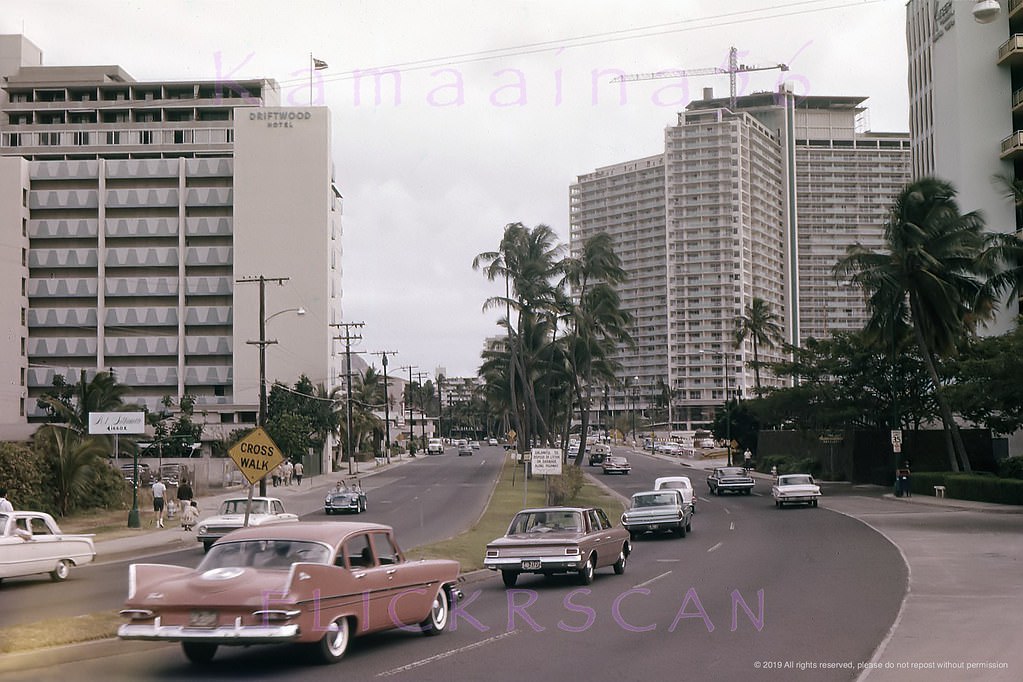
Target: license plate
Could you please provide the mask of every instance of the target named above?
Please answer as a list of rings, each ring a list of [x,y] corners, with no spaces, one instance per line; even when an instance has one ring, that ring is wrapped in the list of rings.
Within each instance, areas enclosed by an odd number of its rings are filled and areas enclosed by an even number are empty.
[[[524,570],[535,570],[541,568],[541,560],[523,560],[520,567]]]
[[[199,628],[212,628],[217,626],[217,612],[206,610],[195,610],[190,613],[189,626]]]

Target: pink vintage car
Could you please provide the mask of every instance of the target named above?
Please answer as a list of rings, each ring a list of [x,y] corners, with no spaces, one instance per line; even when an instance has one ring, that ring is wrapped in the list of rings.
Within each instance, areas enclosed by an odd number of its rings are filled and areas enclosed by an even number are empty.
[[[195,663],[209,663],[219,646],[288,642],[304,643],[324,662],[336,662],[344,656],[352,636],[399,627],[432,636],[446,629],[451,602],[460,597],[458,562],[446,560],[407,560],[396,543],[390,527],[378,524],[345,522],[293,522],[236,530],[215,543],[197,568],[152,564],[132,564],[129,575],[129,594],[121,615],[129,619],[117,631],[120,639],[180,641],[187,659]]]

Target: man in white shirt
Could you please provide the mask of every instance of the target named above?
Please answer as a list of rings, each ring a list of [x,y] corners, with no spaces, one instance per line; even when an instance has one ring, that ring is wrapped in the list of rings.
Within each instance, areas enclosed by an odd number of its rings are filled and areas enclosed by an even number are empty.
[[[164,528],[164,516],[166,487],[162,480],[158,479],[152,486],[154,512],[156,513],[156,525],[160,528]]]
[[[0,487],[0,512],[12,512],[14,511],[12,503],[7,499],[7,489]]]

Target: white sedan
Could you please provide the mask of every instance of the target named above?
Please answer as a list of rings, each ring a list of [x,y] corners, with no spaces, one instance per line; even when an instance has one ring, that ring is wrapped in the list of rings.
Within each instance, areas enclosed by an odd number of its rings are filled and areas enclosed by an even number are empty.
[[[684,501],[691,506],[695,514],[696,496],[693,486],[689,477],[685,476],[667,476],[655,478],[654,490],[671,489],[679,489],[683,496]]]
[[[62,533],[52,516],[43,512],[27,511],[0,512],[0,579],[48,572],[53,582],[66,580],[72,567],[91,563],[96,555],[92,535]]]
[[[772,494],[776,507],[780,508],[787,504],[806,504],[814,507],[818,507],[818,500],[821,496],[820,488],[815,482],[812,476],[808,474],[785,474],[779,476],[772,488]]]
[[[202,519],[197,525],[197,540],[203,544],[204,551],[208,551],[215,541],[232,531],[245,526],[248,501],[246,497],[226,499],[221,505],[217,515]],[[251,501],[251,507],[248,511],[247,526],[260,526],[272,523],[299,520],[296,514],[286,512],[280,499],[268,497],[253,497]]]

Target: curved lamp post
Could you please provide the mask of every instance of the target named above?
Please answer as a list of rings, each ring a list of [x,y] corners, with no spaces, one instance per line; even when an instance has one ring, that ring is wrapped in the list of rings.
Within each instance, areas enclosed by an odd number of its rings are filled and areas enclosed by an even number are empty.
[[[259,405],[258,426],[265,427],[267,415],[266,370],[266,357],[265,350],[267,345],[276,344],[276,340],[266,341],[266,323],[273,318],[286,313],[293,312],[300,316],[307,312],[303,307],[289,308],[273,313],[268,316],[265,315],[265,298],[261,287],[259,324],[259,342],[249,342],[259,346]],[[259,496],[266,496],[266,481],[264,476],[259,483]]]

